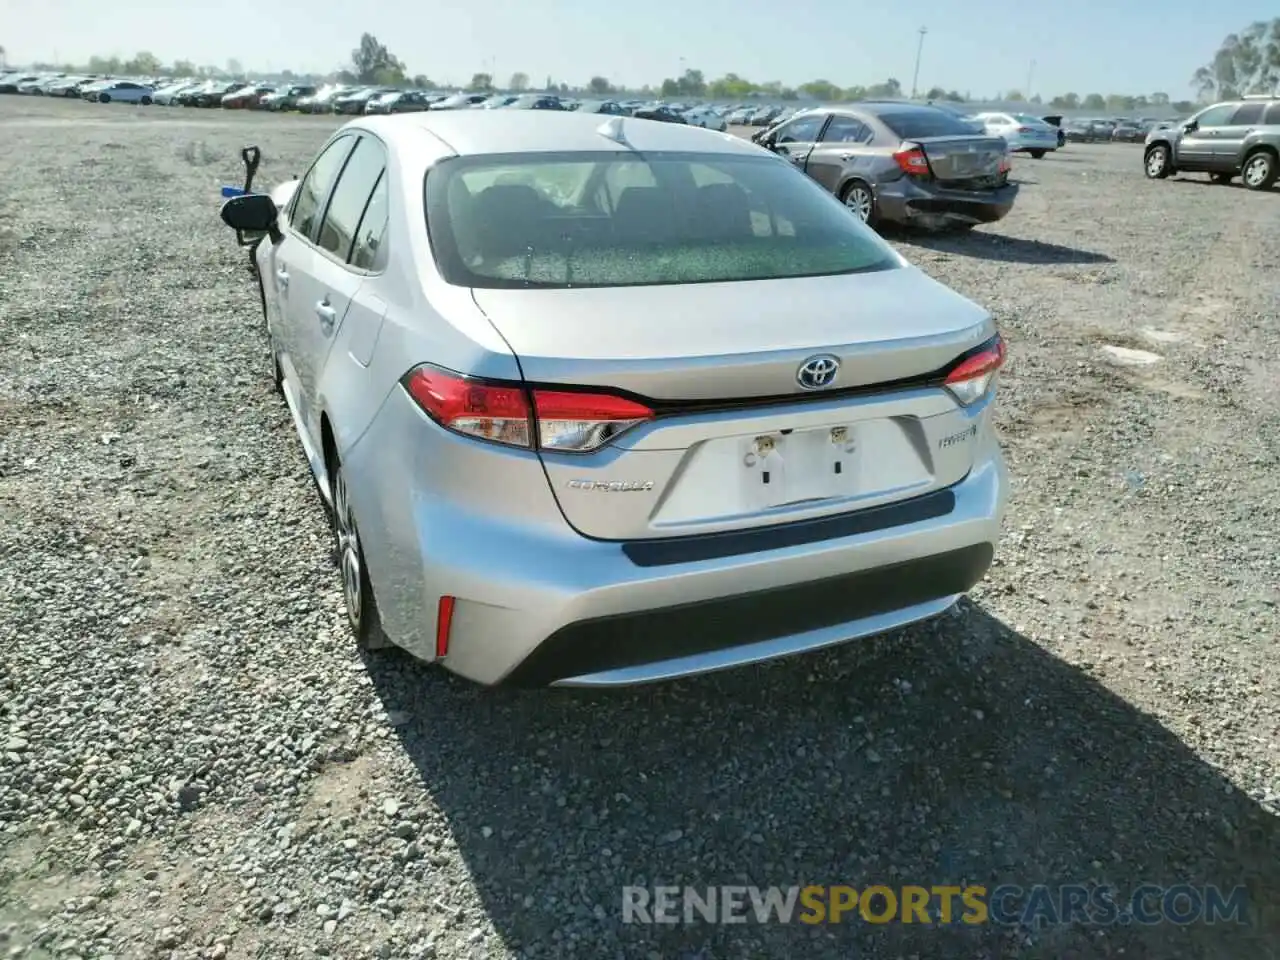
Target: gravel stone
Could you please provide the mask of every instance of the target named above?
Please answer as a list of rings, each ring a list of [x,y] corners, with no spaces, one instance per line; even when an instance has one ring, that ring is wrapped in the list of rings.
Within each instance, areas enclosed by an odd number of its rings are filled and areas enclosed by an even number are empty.
[[[240,179],[239,149],[261,145],[263,186],[303,171],[336,119],[0,97],[0,651],[0,951],[9,956],[126,957],[407,957],[511,959],[753,957],[1276,957],[1280,860],[1280,270],[1280,195],[1207,185],[1203,177],[1145,181],[1137,147],[1075,144],[1041,161],[1014,160],[1024,190],[1008,220],[956,237],[887,230],[887,238],[920,268],[992,310],[1011,344],[997,416],[1014,491],[1004,539],[989,577],[947,615],[907,630],[785,662],[635,691],[482,691],[393,652],[363,660],[347,635],[325,518],[287,413],[270,382],[258,295],[230,233],[217,220],[219,184]],[[1140,883],[1245,885],[1258,909],[1251,924],[1006,927],[929,924],[623,924],[622,887],[633,884],[1066,884],[1092,880],[1131,890]],[[1158,363],[1115,364],[1104,346],[1159,354]]]

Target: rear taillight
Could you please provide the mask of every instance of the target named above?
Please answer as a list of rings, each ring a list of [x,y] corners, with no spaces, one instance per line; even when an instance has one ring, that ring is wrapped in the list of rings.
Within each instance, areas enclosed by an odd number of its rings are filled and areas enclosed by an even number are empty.
[[[999,162],[998,173],[1006,174],[1010,172],[1012,168],[1012,161],[1007,151],[1001,158]]]
[[[531,411],[523,388],[474,381],[425,365],[411,371],[404,380],[405,388],[422,409],[440,425],[455,432],[477,438],[510,445],[526,447],[532,446]]]
[[[602,446],[624,431],[653,418],[654,414],[649,407],[628,399],[607,394],[534,390],[533,395],[539,445],[542,449],[583,452]]]
[[[968,406],[985,396],[993,384],[999,371],[1006,359],[1006,344],[998,333],[958,364],[947,376],[944,382],[946,387],[962,405]]]
[[[1028,134],[1034,132],[1032,127],[1022,126],[1017,129],[1017,133],[1024,134]]]
[[[893,154],[893,159],[906,174],[920,176],[929,174],[928,160],[922,148],[915,145],[911,145]]]
[[[643,404],[616,395],[595,392],[528,390],[521,386],[477,381],[430,366],[419,366],[404,377],[403,384],[408,393],[433,420],[455,433],[512,446],[576,453],[590,452],[604,445],[628,429],[653,418],[654,412]]]

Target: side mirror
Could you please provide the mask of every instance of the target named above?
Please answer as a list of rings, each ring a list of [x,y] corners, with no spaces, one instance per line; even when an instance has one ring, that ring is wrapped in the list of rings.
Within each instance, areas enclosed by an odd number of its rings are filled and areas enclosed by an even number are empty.
[[[274,198],[266,194],[246,194],[226,200],[221,208],[220,215],[224,223],[239,232],[247,234],[268,234],[274,244],[284,238],[278,227],[279,212]]]
[[[1190,121],[1181,125],[1182,131],[1188,133],[1192,132],[1198,128],[1199,124],[1195,121]]]

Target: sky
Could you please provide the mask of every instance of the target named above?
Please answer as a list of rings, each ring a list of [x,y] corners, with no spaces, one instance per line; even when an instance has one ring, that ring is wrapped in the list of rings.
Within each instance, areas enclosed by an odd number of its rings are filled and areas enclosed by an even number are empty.
[[[909,93],[921,27],[926,27],[919,72],[919,88],[939,86],[979,98],[1014,89],[1048,98],[1061,93],[1169,94],[1173,100],[1191,98],[1190,75],[1209,60],[1225,35],[1280,13],[1272,0],[1206,4],[1201,0],[1084,0],[1020,3],[1009,0],[921,0],[900,4],[848,2],[844,0],[654,0],[615,7],[600,0],[488,0],[478,3],[437,0],[222,0],[210,5],[163,0],[0,0],[0,40],[10,64],[39,61],[83,63],[93,54],[129,57],[145,49],[167,63],[179,58],[222,67],[233,57],[249,68],[328,72],[346,63],[362,32],[370,31],[415,73],[441,84],[462,85],[477,71],[491,72],[499,85],[518,70],[538,84],[548,77],[577,86],[597,74],[632,89],[696,67],[709,79],[731,71],[757,82],[777,80],[788,86],[822,78],[842,86],[867,85],[895,77]]]

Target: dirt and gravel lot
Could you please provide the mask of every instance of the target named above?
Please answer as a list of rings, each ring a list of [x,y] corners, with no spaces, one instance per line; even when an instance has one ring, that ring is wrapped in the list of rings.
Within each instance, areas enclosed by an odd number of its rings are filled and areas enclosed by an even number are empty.
[[[819,656],[620,694],[478,690],[395,654],[362,662],[345,632],[324,517],[284,407],[272,391],[246,259],[216,218],[218,184],[239,179],[238,148],[261,145],[265,186],[301,171],[333,121],[41,101],[0,97],[0,864],[0,955],[19,957],[743,958],[960,957],[1264,958],[1280,955],[1280,391],[1280,195],[1141,177],[1137,147],[1074,147],[1041,162],[1017,161],[1024,192],[1008,221],[963,238],[892,237],[918,265],[994,310],[1012,347],[999,418],[1015,488],[1005,539],[992,574],[954,613],[928,625]],[[1089,884],[1244,884],[1249,896],[1248,924],[1020,928],[992,925],[622,925],[624,884]],[[1159,358],[1143,367],[1119,364],[1105,347],[1147,350]]]

